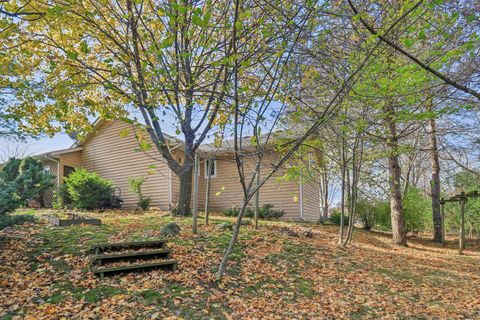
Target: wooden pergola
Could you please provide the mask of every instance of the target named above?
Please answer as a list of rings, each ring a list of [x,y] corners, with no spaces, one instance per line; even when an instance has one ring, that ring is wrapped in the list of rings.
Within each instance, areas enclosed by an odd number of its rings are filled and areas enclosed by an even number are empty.
[[[440,201],[441,208],[442,230],[442,244],[445,244],[445,212],[444,208],[446,203],[451,202],[460,202],[460,224],[459,247],[459,254],[463,254],[463,250],[465,249],[465,206],[469,198],[475,198],[480,197],[479,191],[474,191],[467,193],[463,192],[447,199],[442,198]]]

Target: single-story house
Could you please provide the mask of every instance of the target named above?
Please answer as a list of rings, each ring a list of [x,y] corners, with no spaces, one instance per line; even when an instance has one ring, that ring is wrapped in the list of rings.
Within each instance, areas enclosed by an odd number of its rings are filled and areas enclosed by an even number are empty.
[[[174,206],[178,197],[179,181],[174,172],[170,170],[162,156],[153,148],[147,151],[140,150],[137,134],[138,127],[120,120],[106,121],[101,120],[97,122],[91,134],[67,149],[49,152],[37,156],[51,173],[56,176],[57,185],[63,184],[63,178],[69,175],[75,168],[82,167],[112,181],[114,187],[120,188],[124,202],[122,208],[136,208],[137,196],[129,191],[128,178],[143,176],[147,178],[142,189],[144,194],[152,198],[151,205],[167,211]],[[211,144],[199,147],[199,189],[198,196],[199,210],[203,210],[206,196],[207,159],[214,157],[211,175],[210,210],[218,213],[233,206],[241,206],[242,194],[233,153],[230,148],[213,148]],[[284,220],[299,220],[318,221],[320,214],[319,189],[313,182],[286,181],[278,178],[285,174],[285,168],[276,174],[259,191],[259,205],[272,204],[276,210],[285,210]],[[182,140],[168,136],[169,147],[176,160],[183,161]],[[268,172],[272,163],[280,156],[274,151],[269,151],[264,158],[262,172]],[[48,194],[45,200],[47,206],[52,204],[52,195]],[[245,160],[247,169],[250,160]],[[254,160],[251,164],[253,173]],[[149,139],[148,134],[144,139]]]

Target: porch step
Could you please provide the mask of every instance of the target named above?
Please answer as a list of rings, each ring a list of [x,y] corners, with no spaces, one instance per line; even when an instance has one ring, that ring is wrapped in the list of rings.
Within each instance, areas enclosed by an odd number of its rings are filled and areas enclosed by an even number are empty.
[[[106,275],[112,275],[114,274],[148,270],[163,269],[167,269],[173,271],[175,271],[177,267],[177,261],[172,259],[165,260],[156,262],[146,263],[133,264],[121,266],[105,268],[95,268],[93,271],[94,274],[99,276],[102,278]]]
[[[96,265],[100,266],[106,263],[116,262],[121,261],[130,261],[142,259],[143,260],[156,259],[161,258],[165,259],[169,259],[171,255],[171,250],[167,248],[162,249],[140,252],[132,252],[112,254],[106,254],[96,255],[93,260]]]
[[[162,239],[162,240],[145,241],[143,242],[139,241],[135,242],[108,243],[98,244],[92,247],[96,254],[106,251],[117,251],[125,249],[158,248],[164,248],[167,241]]]

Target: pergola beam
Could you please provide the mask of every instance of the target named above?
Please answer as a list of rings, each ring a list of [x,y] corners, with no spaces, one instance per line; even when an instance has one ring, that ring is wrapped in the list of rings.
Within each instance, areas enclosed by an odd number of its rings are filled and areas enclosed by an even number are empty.
[[[462,255],[465,248],[465,205],[469,198],[476,198],[480,197],[480,193],[477,191],[473,191],[468,193],[462,192],[447,199],[442,198],[440,201],[441,208],[442,230],[442,244],[446,243],[445,242],[445,222],[444,209],[445,203],[452,202],[460,202],[460,219],[459,250],[459,254]]]

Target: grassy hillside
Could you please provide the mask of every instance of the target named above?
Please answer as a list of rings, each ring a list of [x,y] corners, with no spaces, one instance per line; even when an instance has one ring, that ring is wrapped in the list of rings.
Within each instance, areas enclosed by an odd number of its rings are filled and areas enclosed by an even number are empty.
[[[54,227],[45,223],[26,224],[7,228],[0,232],[0,319],[22,318],[41,319],[80,317],[118,319],[245,319],[249,318],[294,319],[337,318],[354,319],[383,318],[401,319],[450,318],[480,318],[480,246],[478,241],[469,241],[465,256],[458,256],[453,238],[445,249],[422,238],[410,239],[408,249],[391,245],[389,236],[356,230],[353,245],[341,250],[336,244],[337,227],[273,222],[263,222],[259,231],[250,226],[244,226],[226,277],[220,287],[214,283],[214,274],[230,236],[230,230],[221,231],[214,225],[232,219],[215,216],[210,226],[201,226],[199,236],[191,234],[190,219],[172,218],[157,212],[138,214],[112,212],[92,215],[101,216],[103,225],[99,227],[90,226]],[[174,220],[183,228],[179,236],[171,239],[170,247],[179,267],[175,272],[155,271],[117,276],[100,280],[93,276],[89,267],[93,256],[89,249],[95,243],[108,241],[113,242],[158,238],[161,225]]]

